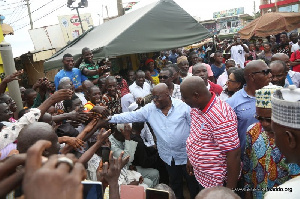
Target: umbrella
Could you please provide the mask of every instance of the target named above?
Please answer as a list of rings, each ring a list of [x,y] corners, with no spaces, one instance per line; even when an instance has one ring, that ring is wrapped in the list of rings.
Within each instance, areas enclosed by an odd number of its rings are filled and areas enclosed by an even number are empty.
[[[2,25],[1,23],[3,34],[4,35],[13,35],[14,34],[14,30],[13,29],[10,25],[3,23]]]
[[[285,31],[288,32],[300,27],[300,13],[277,12],[276,12],[270,12],[272,13],[267,13],[256,19],[251,22],[242,29],[239,32],[241,36],[242,39],[249,39],[253,36],[265,37],[270,35],[274,35]]]

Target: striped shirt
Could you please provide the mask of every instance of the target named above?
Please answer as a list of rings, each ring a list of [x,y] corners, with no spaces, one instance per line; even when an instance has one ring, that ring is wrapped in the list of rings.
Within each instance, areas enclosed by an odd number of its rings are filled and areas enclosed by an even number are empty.
[[[188,157],[193,167],[195,176],[197,180],[203,187],[207,188],[220,185],[222,186],[225,180],[227,171],[226,160],[226,152],[239,148],[240,146],[237,130],[237,118],[235,113],[229,105],[221,100],[212,92],[212,98],[203,111],[196,108],[191,109],[191,129],[190,134],[187,140],[187,145],[186,145]]]

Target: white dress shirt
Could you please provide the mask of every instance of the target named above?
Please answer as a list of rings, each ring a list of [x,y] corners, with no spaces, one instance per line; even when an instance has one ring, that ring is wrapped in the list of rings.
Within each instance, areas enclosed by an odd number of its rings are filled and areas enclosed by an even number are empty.
[[[142,88],[136,84],[136,82],[133,83],[133,84],[129,86],[130,93],[134,96],[135,100],[138,98],[142,97],[142,98],[150,94],[151,94],[150,85],[148,83],[144,82],[143,87],[144,88]]]

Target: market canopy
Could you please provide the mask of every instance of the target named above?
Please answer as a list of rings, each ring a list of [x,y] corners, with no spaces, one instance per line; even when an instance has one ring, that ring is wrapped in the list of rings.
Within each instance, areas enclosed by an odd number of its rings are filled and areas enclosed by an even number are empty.
[[[264,37],[271,35],[275,35],[284,31],[289,32],[295,29],[300,28],[300,13],[280,12],[270,12],[272,13],[267,13],[258,18],[254,20],[239,31],[240,35],[242,39],[249,39],[253,36]]]
[[[173,1],[171,0],[160,0],[160,1],[150,4],[144,7],[107,22],[88,31],[73,41],[55,54],[44,63],[44,70],[49,70],[59,68],[63,66],[61,61],[64,54],[69,53],[73,55],[75,59],[80,56],[82,48],[88,47],[93,51],[94,59],[131,54],[140,53],[155,52],[189,45],[201,41],[209,36],[209,31],[199,23],[182,8]]]

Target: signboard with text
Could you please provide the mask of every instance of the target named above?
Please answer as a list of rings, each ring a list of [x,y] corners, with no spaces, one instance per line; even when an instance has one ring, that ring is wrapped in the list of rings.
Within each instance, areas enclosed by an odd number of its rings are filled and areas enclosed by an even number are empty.
[[[213,18],[215,19],[223,17],[238,16],[236,15],[244,14],[244,7],[239,7],[241,8],[235,8],[228,10],[227,10],[216,12],[213,13]]]
[[[69,42],[73,40],[82,34],[81,26],[80,23],[79,18],[77,14],[72,14],[74,15],[68,15],[58,16],[59,23],[62,31],[63,32],[63,36],[66,42]],[[93,27],[93,23],[92,18],[90,13],[85,13],[87,14],[80,14],[81,20],[82,20],[82,24],[84,31],[88,30],[89,28]]]

